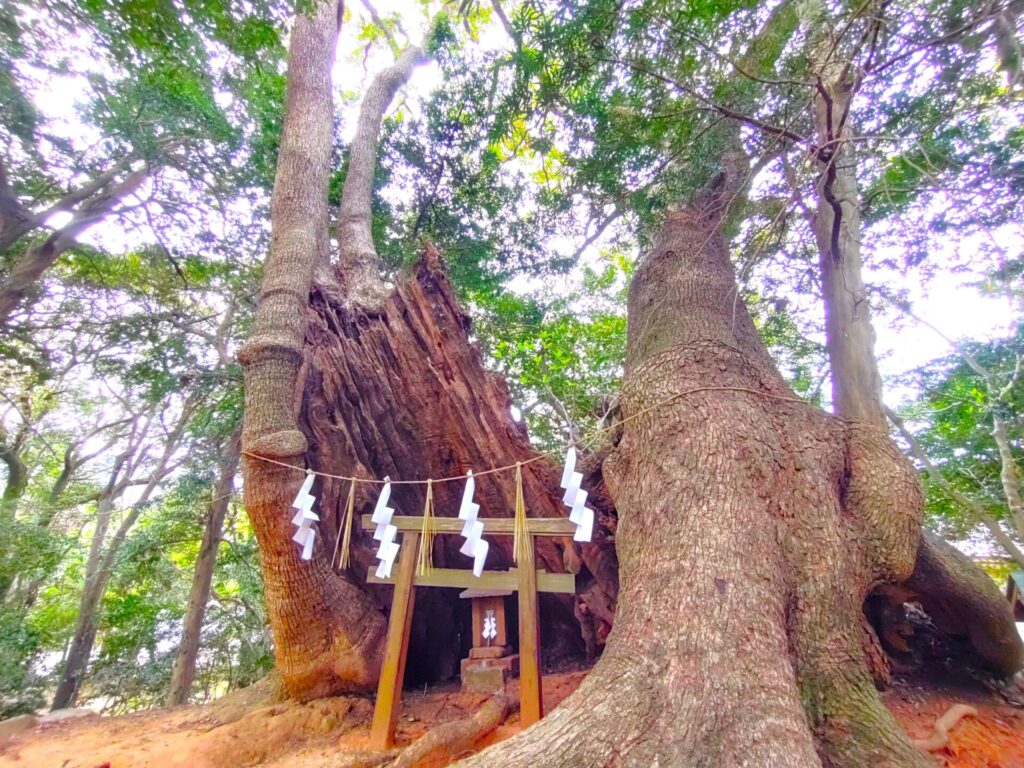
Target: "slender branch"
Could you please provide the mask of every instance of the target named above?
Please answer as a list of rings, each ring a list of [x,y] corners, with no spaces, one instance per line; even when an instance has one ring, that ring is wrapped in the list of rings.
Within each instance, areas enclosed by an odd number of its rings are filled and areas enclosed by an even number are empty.
[[[1020,566],[1024,568],[1024,553],[991,515],[978,504],[952,485],[930,459],[916,438],[907,427],[903,419],[891,408],[884,406],[886,415],[908,444],[912,453],[921,463],[932,480],[943,489],[947,495],[989,530],[998,542],[1014,559]]]
[[[622,216],[624,212],[622,208],[616,206],[612,212],[601,221],[593,233],[586,237],[585,241],[575,250],[572,259],[575,263],[581,256],[605,231],[609,225]]]
[[[724,116],[752,126],[774,135],[792,140],[797,143],[808,145],[812,142],[806,137],[789,129],[773,125],[751,115],[740,112],[718,103],[686,85],[674,79],[656,72],[636,62],[615,58],[609,59],[598,59],[605,62],[622,65],[660,81],[696,99],[718,113]]]
[[[504,10],[499,0],[491,0],[491,6],[508,36],[516,46],[517,49],[521,47],[521,36],[516,32]]]

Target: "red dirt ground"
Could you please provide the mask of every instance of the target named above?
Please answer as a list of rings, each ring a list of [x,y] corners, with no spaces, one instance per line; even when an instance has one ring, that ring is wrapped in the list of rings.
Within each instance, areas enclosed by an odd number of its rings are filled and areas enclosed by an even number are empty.
[[[368,751],[368,735],[373,703],[361,697],[336,697],[303,704],[261,705],[258,695],[241,692],[207,706],[152,711],[113,718],[93,717],[41,725],[0,745],[0,766],[16,768],[233,768],[240,766],[267,766],[275,768],[318,768],[380,764],[381,758]],[[979,715],[962,720],[952,729],[948,746],[935,754],[936,765],[945,768],[1024,768],[1024,710],[1015,709],[974,684],[903,682],[885,694],[886,704],[913,738],[930,737],[935,720],[955,703],[974,705]],[[466,718],[486,697],[461,692],[456,683],[405,693],[397,733],[398,746],[406,746],[436,724]],[[545,709],[551,710],[576,688],[587,672],[577,668],[544,676]],[[476,745],[476,750],[519,731],[518,715],[514,714],[503,725]],[[509,694],[518,696],[515,680]]]

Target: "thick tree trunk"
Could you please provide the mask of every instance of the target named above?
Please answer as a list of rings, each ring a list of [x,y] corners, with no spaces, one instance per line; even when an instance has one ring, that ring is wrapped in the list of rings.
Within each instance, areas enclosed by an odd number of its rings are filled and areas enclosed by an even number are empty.
[[[618,766],[622,765],[927,766],[932,763],[909,743],[876,695],[861,648],[861,605],[872,585],[907,577],[912,569],[923,503],[914,471],[879,430],[833,418],[796,399],[773,366],[741,301],[716,216],[697,203],[670,215],[654,247],[639,266],[630,291],[627,361],[623,386],[621,437],[603,468],[618,509],[619,608],[605,654],[577,692],[539,724],[467,761],[464,765]]]
[[[874,333],[862,274],[860,205],[857,187],[851,111],[853,87],[839,62],[832,61],[819,78],[814,115],[819,155],[818,206],[814,222],[820,258],[827,341],[832,378],[834,410],[838,416],[868,424],[883,432],[888,429],[883,402],[881,380],[874,351]],[[947,632],[968,638],[980,663],[999,674],[1014,674],[1024,662],[1024,648],[1007,606],[995,584],[976,566],[937,536],[924,536],[919,543],[920,555],[912,581],[914,594],[899,593],[899,599],[920,601],[930,613],[934,611],[944,616]]]
[[[308,444],[296,424],[298,371],[302,361],[310,287],[317,266],[327,263],[328,241],[327,198],[333,127],[331,72],[343,8],[337,0],[323,0],[296,18],[291,37],[283,130],[271,207],[272,238],[251,336],[238,355],[245,372],[246,406],[243,437],[246,507],[260,546],[268,613],[274,634],[277,666],[285,692],[304,699],[340,690],[370,689],[377,681],[385,622],[376,605],[359,586],[332,573],[319,538],[312,561],[302,561],[292,536],[290,503],[302,480],[301,472],[254,458],[259,456],[300,467]]]
[[[194,679],[202,626],[210,593],[224,522],[230,503],[240,456],[240,434],[236,433],[229,438],[224,445],[217,480],[213,486],[211,499],[208,505],[202,539],[184,619],[181,639],[173,670],[166,704],[170,706],[185,704],[188,700]]]

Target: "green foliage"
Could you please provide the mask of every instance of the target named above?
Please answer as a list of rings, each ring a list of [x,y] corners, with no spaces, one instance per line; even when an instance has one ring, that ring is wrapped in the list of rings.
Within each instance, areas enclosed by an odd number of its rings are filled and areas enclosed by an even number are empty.
[[[481,306],[476,330],[486,353],[510,383],[514,399],[524,415],[534,441],[546,449],[562,448],[567,438],[587,436],[599,428],[612,403],[621,378],[625,347],[626,318],[623,310],[624,294],[634,264],[620,253],[610,253],[602,261],[600,268],[585,268],[579,288],[540,291],[529,299],[507,295]]]
[[[965,349],[1001,383],[1000,392],[993,393],[989,384],[959,354],[936,360],[908,374],[908,381],[923,394],[903,409],[906,420],[921,426],[913,431],[919,442],[950,485],[977,503],[991,516],[1012,526],[1000,477],[1001,461],[993,433],[993,412],[996,408],[1007,424],[1011,451],[1018,464],[1024,456],[1022,415],[1024,411],[1024,386],[1013,378],[1019,355],[1024,354],[1024,327],[1020,327],[1015,336],[991,342],[966,344]],[[941,486],[924,475],[929,524],[948,535],[964,539],[978,522]],[[1009,389],[1004,389],[1011,380],[1014,385]]]

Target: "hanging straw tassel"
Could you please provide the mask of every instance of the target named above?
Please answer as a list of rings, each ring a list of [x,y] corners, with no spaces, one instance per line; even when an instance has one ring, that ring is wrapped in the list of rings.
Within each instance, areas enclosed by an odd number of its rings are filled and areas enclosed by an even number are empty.
[[[432,480],[428,480],[425,505],[421,533],[421,543],[418,554],[418,575],[425,575],[431,572],[432,568],[433,519],[433,501]]]
[[[339,568],[345,570],[350,566],[350,555],[351,535],[354,512],[354,502],[356,481],[351,480],[346,506],[346,511],[340,528],[332,563],[332,569],[336,561]],[[340,561],[338,556],[340,550]]]
[[[513,560],[517,564],[521,562],[528,563],[532,561],[533,554],[528,531],[522,481],[521,462],[516,462],[516,493],[514,527]]]

